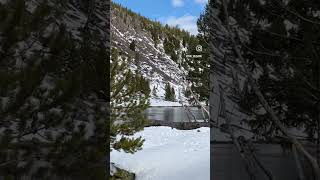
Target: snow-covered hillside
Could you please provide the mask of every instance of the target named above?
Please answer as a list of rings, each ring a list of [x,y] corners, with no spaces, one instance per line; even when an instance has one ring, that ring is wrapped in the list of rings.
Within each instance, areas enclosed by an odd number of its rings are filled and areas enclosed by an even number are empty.
[[[164,100],[165,86],[168,83],[174,88],[177,101],[184,101],[186,104],[186,98],[183,92],[186,88],[186,81],[187,71],[170,57],[169,55],[165,53],[164,44],[165,34],[160,38],[159,42],[155,43],[152,37],[151,32],[141,25],[138,18],[134,18],[130,16],[126,17],[127,18],[120,17],[119,9],[115,8],[112,8],[111,29],[112,47],[121,51],[124,57],[129,58],[130,68],[134,71],[138,69],[143,76],[149,80],[151,90],[155,89],[156,93],[151,96],[154,100],[150,104],[156,106],[153,102],[157,102]],[[178,62],[182,60],[181,56],[182,52],[186,52],[187,48],[183,46],[181,40],[178,54],[180,55]],[[135,52],[129,46],[134,40],[135,44]],[[133,63],[139,58],[139,64]]]

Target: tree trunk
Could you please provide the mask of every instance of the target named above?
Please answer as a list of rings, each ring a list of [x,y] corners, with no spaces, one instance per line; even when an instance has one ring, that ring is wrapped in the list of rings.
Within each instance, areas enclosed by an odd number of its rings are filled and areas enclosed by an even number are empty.
[[[225,19],[226,21],[226,27],[230,35],[230,39],[234,50],[239,59],[240,63],[237,64],[243,64],[243,68],[245,73],[248,78],[248,80],[253,89],[254,92],[257,96],[260,102],[264,108],[268,113],[270,115],[271,119],[284,135],[286,135],[290,141],[294,144],[299,151],[301,151],[311,164],[313,168],[316,175],[316,180],[320,180],[320,170],[318,164],[316,160],[303,146],[295,137],[291,135],[285,126],[281,123],[280,119],[269,105],[256,83],[249,70],[246,66],[244,60],[238,47],[237,46],[230,27],[229,22],[229,17],[228,13],[226,0],[222,0],[223,7]]]

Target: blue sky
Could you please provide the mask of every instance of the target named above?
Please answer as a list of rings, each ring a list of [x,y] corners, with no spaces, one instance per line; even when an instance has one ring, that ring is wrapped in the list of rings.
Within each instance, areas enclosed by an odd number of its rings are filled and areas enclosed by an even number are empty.
[[[178,26],[188,31],[193,34],[197,34],[197,28],[196,23],[197,19],[202,11],[204,10],[205,4],[207,4],[208,0],[113,0],[113,1],[122,5],[140,14],[153,20],[157,20],[165,24],[173,26]]]

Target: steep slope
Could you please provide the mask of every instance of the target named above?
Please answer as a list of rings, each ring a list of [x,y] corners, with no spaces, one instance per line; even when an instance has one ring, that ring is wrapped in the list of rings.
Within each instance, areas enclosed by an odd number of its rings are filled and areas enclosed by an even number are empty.
[[[174,88],[176,100],[187,103],[186,93],[188,72],[191,68],[185,55],[190,53],[190,49],[194,48],[187,41],[197,41],[195,37],[184,31],[179,29],[161,25],[160,23],[151,21],[135,13],[116,4],[112,4],[111,31],[112,47],[121,51],[130,64],[130,68],[134,71],[137,70],[150,81],[150,89],[153,90],[151,105],[161,105],[165,95],[165,85],[168,83]],[[179,103],[174,103],[166,102],[166,104],[179,105]]]

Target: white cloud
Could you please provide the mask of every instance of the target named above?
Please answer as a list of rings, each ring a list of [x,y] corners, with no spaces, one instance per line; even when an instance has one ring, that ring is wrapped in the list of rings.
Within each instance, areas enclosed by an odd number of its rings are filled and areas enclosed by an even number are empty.
[[[197,22],[197,18],[198,17],[189,15],[185,15],[181,17],[176,17],[172,16],[165,18],[161,18],[164,19],[164,23],[168,24],[170,26],[178,26],[178,27],[187,31],[194,35],[196,35],[198,33]]]
[[[208,2],[208,0],[195,0],[195,3],[202,4],[207,4]]]
[[[184,6],[184,0],[172,0],[172,5],[175,7],[180,7]]]

